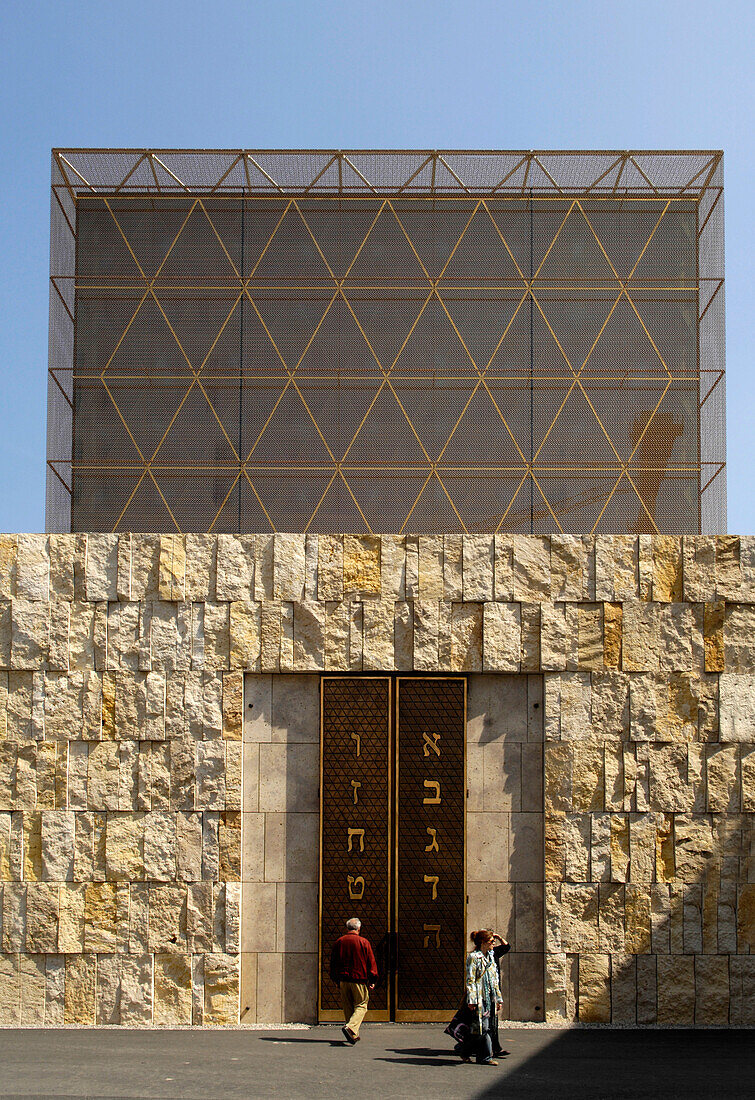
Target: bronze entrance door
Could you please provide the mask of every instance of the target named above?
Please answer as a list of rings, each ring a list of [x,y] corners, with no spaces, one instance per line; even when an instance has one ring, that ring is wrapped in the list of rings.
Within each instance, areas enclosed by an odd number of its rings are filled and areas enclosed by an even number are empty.
[[[437,1020],[449,1018],[462,996],[465,943],[465,771],[466,679],[459,677],[375,676],[367,677],[323,676],[321,683],[320,977],[319,1018],[324,1021],[341,1019],[338,990],[328,976],[331,944],[345,931],[345,919],[358,915],[379,959],[380,981],[371,996],[369,1020]]]

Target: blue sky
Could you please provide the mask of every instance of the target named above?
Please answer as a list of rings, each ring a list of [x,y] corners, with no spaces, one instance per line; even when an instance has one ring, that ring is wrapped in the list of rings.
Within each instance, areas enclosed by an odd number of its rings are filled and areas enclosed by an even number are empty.
[[[49,254],[49,154],[52,146],[547,148],[723,148],[725,152],[729,530],[755,533],[755,496],[750,487],[755,400],[752,310],[755,271],[752,193],[755,170],[753,118],[753,4],[744,2],[637,0],[630,5],[578,0],[513,3],[508,0],[348,0],[212,0],[128,0],[4,0],[0,14],[0,189],[0,272],[2,312],[0,324],[0,530],[43,530]]]

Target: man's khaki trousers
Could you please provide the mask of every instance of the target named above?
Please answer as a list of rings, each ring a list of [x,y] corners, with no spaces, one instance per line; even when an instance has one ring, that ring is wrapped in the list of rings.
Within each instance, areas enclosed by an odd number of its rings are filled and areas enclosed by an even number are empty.
[[[368,984],[350,981],[340,981],[340,987],[341,1003],[347,1027],[357,1036],[368,1007],[369,995]]]

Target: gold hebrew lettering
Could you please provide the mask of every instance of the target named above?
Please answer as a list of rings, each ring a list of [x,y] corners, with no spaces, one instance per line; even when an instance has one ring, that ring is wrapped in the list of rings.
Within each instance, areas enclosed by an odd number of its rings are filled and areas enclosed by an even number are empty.
[[[439,846],[437,840],[436,828],[428,827],[426,829],[427,834],[432,838],[430,843],[425,847],[424,851],[429,852],[434,851],[439,852]]]
[[[358,804],[358,790],[362,785],[360,781],[351,780],[350,782],[353,789],[353,804]]]
[[[432,900],[436,900],[438,895],[437,889],[439,881],[439,876],[434,876],[424,875],[424,882],[432,884]]]
[[[352,851],[352,843],[355,837],[359,839],[359,849],[362,853],[364,850],[364,845],[365,829],[358,829],[348,828],[347,832],[348,834],[348,851]]]
[[[423,783],[424,787],[436,791],[433,797],[426,797],[422,800],[424,804],[441,804],[441,787],[439,781],[429,780],[424,780]]]
[[[423,731],[423,752],[425,757],[429,757],[431,749],[439,758],[441,755],[441,751],[438,743],[440,739],[440,734],[436,732],[431,734],[427,731]]]
[[[358,757],[361,755],[361,734],[354,732],[350,732],[350,738],[355,741],[356,747],[355,752],[355,756]]]
[[[359,900],[363,898],[365,889],[365,879],[361,876],[354,877],[349,875],[347,878],[349,898],[353,900]]]
[[[423,946],[425,948],[429,947],[430,933],[434,933],[435,943],[435,947],[440,947],[440,936],[441,924],[423,924],[423,930],[425,933]]]

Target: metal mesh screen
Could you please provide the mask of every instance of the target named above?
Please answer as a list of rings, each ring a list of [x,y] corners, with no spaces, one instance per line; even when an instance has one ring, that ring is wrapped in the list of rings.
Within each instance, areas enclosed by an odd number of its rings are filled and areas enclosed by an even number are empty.
[[[719,154],[82,153],[54,155],[48,525],[54,530],[271,530],[422,532],[484,531],[690,533],[725,529],[722,188]]]

